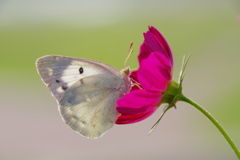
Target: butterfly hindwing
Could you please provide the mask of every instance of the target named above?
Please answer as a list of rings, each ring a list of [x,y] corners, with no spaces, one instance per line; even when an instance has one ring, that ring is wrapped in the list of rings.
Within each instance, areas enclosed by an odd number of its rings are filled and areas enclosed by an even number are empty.
[[[116,110],[116,102],[119,98],[123,96],[119,88],[124,86],[123,81],[118,77],[114,75],[109,75],[103,74],[101,75],[95,75],[84,78],[80,80],[71,86],[69,88],[63,95],[59,103],[60,112],[66,124],[71,128],[82,135],[86,137],[93,138],[98,138],[109,129],[113,126],[118,116],[118,112]]]

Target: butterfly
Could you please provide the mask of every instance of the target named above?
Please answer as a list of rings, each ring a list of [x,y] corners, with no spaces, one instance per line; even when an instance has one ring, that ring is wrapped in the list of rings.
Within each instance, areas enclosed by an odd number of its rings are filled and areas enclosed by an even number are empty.
[[[113,126],[119,115],[116,109],[117,105],[116,101],[121,98],[131,90],[131,81],[129,77],[130,73],[130,68],[126,67],[120,71],[111,66],[94,60],[77,58],[68,57],[56,55],[49,55],[38,58],[36,62],[36,66],[38,73],[45,84],[50,90],[53,96],[57,100],[59,111],[64,121],[70,128],[86,137],[94,139],[98,138]]]

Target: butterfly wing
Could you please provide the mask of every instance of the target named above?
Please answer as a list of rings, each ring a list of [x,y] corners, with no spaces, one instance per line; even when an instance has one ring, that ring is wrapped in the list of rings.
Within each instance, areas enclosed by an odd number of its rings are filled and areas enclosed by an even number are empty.
[[[101,75],[96,75],[87,77],[82,79],[75,83],[67,89],[60,100],[59,105],[60,112],[66,124],[71,128],[82,135],[86,137],[93,138],[98,138],[109,129],[113,126],[118,116],[118,112],[116,110],[117,100],[123,96],[120,88],[125,86],[123,80],[116,76],[103,74]]]
[[[48,55],[50,56],[46,56],[39,58],[36,62],[36,64],[37,70],[43,81],[46,85],[51,91],[53,96],[59,101],[61,97],[65,90],[80,79],[81,79],[88,76],[100,74],[113,74],[120,77],[121,76],[119,71],[112,67],[106,64],[97,61],[86,59],[68,57],[53,55]]]
[[[60,112],[66,124],[71,128],[82,135],[91,138],[97,138],[100,136],[113,126],[118,116],[118,112],[116,110],[116,101],[123,96],[126,92],[130,90],[131,83],[128,77],[123,78],[122,74],[114,68],[106,64],[97,61],[85,59],[57,56],[54,55],[50,56],[45,56],[38,59],[36,63],[38,72],[44,82],[51,91],[53,96],[55,97],[58,103]]]

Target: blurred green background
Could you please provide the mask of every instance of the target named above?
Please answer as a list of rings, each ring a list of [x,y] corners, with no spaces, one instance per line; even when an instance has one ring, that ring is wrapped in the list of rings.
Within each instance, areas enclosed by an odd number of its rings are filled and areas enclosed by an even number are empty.
[[[148,25],[153,25],[164,35],[171,47],[175,57],[174,78],[177,80],[183,56],[192,53],[190,61],[187,67],[183,88],[185,95],[199,103],[213,115],[224,127],[240,149],[240,108],[239,104],[240,88],[240,62],[240,22],[237,17],[240,13],[240,2],[236,0],[214,0],[210,1],[206,0],[199,1],[193,0],[172,1],[164,0],[131,0],[127,1],[95,0],[87,1],[41,0],[2,0],[0,4],[0,71],[1,75],[0,84],[1,91],[0,112],[0,160],[64,160],[69,159],[73,160],[86,159],[92,160],[99,159],[132,160],[183,159],[187,160],[198,159],[205,159],[232,160],[237,158],[219,131],[197,110],[187,104],[178,103],[176,110],[172,109],[168,112],[152,135],[148,136],[147,134],[151,127],[159,117],[162,107],[151,117],[139,123],[128,125],[116,125],[101,138],[97,140],[90,140],[75,133],[64,124],[59,115],[56,102],[51,96],[48,90],[41,81],[36,71],[35,60],[39,57],[46,55],[53,54],[92,59],[106,63],[118,69],[122,68],[130,43],[134,41],[134,51],[127,63],[132,68],[138,68],[137,58],[139,46],[143,40],[142,33],[147,30]]]

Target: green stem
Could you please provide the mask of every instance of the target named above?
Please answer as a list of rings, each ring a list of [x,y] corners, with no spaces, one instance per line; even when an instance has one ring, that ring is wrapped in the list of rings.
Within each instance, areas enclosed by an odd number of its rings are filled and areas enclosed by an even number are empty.
[[[213,118],[213,117],[209,112],[204,109],[199,105],[193,101],[183,95],[179,95],[178,100],[186,102],[192,105],[200,111],[215,125],[225,138],[232,148],[236,154],[239,159],[240,159],[240,152],[237,147],[227,133],[215,118]]]

